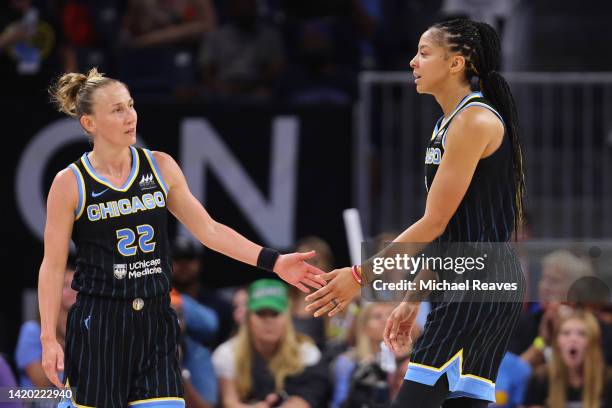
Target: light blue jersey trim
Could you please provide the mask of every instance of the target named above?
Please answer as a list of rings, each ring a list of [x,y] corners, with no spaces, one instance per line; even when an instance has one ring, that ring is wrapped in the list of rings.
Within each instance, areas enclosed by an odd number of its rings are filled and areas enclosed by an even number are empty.
[[[167,198],[168,192],[168,188],[161,174],[161,172],[151,151],[147,149],[144,148],[142,149],[150,165],[157,180],[164,192]]]
[[[82,162],[90,176],[100,183],[117,191],[125,192],[129,189],[136,178],[138,172],[139,166],[139,157],[138,153],[134,147],[130,145],[130,149],[132,153],[132,164],[131,171],[129,176],[122,187],[115,187],[112,183],[102,176],[98,175],[95,171],[88,158],[87,152],[84,154],[81,159]]]
[[[132,407],[145,408],[184,408],[185,404],[184,399],[176,397],[163,397],[161,398],[155,398],[130,402],[129,401],[128,406]]]
[[[75,219],[79,219],[83,212],[85,204],[85,186],[84,179],[80,171],[76,165],[73,163],[69,166],[72,171],[77,179],[78,193],[78,201],[77,206],[75,210]]]
[[[416,363],[410,363],[405,376],[405,380],[412,381],[431,386],[433,386],[442,375],[446,374],[448,381],[450,394],[448,398],[467,397],[485,400],[495,402],[495,383],[488,379],[469,374],[462,374],[462,368],[463,350],[460,350],[458,353],[440,368],[432,367]]]
[[[443,115],[439,120],[439,128],[437,125],[432,136],[431,141],[438,135],[440,131],[446,131],[447,126],[456,114],[464,108],[463,103],[472,99],[484,97],[481,92],[477,91],[478,92],[473,92],[467,95],[459,102],[454,110],[449,114],[446,119]]]

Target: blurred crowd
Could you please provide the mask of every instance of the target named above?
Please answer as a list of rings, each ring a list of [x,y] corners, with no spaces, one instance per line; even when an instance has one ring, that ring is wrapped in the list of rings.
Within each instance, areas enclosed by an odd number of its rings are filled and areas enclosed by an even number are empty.
[[[277,101],[301,104],[324,103],[348,103],[356,98],[358,74],[365,70],[407,70],[420,35],[430,24],[445,18],[467,16],[488,22],[497,28],[503,39],[504,69],[515,71],[607,71],[612,63],[609,53],[592,53],[591,49],[605,48],[611,29],[605,17],[611,6],[606,0],[571,1],[567,0],[285,0],[7,0],[0,8],[0,76],[7,85],[5,97],[42,95],[53,78],[62,72],[88,70],[92,66],[127,83],[135,95],[156,97],[169,96],[180,100],[247,101]],[[557,37],[560,30],[566,34],[562,42]]]
[[[180,358],[187,407],[347,407],[386,407],[398,391],[408,367],[410,350],[395,354],[383,344],[383,329],[395,303],[355,300],[343,313],[332,318],[314,318],[304,311],[304,294],[276,279],[259,279],[244,287],[213,290],[202,285],[201,274],[209,272],[202,263],[201,247],[188,240],[177,239],[173,245],[173,287],[170,299],[181,325]],[[567,250],[555,250],[536,262],[519,248],[529,236],[525,232],[518,240],[518,253],[532,292],[541,301],[525,302],[521,319],[510,340],[510,347],[503,360],[496,381],[497,407],[612,407],[612,309],[608,293],[594,294],[592,285],[586,297],[572,294],[574,283],[593,276],[593,268],[588,259]],[[0,358],[0,386],[50,387],[41,365],[40,322],[35,319],[22,323],[13,362]],[[329,271],[335,267],[331,247],[320,237],[305,237],[297,243],[296,251],[317,250],[317,255],[311,262],[323,270]],[[67,265],[58,327],[58,340],[64,338],[66,316],[77,295],[70,287],[75,266]],[[430,305],[423,301],[411,336],[416,341],[424,328]],[[384,234],[377,238],[381,246],[392,235]],[[13,376],[9,363],[13,363],[17,376]]]

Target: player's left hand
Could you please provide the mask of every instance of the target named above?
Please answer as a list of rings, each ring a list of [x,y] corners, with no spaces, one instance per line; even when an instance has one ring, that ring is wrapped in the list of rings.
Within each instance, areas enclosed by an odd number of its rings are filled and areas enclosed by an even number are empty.
[[[399,304],[391,313],[387,319],[383,335],[384,342],[394,353],[399,354],[407,352],[410,348],[412,342],[411,333],[412,329],[415,324],[416,317],[418,310],[418,304],[404,301]]]
[[[345,268],[337,269],[331,272],[321,275],[322,278],[329,281],[327,285],[306,297],[306,302],[312,302],[304,309],[309,312],[313,312],[314,317],[318,317],[326,313],[331,317],[345,309],[359,292],[361,287],[352,276],[352,272],[350,266]]]
[[[274,266],[274,271],[278,276],[291,285],[295,286],[303,292],[311,293],[307,286],[317,289],[323,287],[327,282],[320,277],[325,273],[316,267],[307,263],[306,260],[315,256],[315,251],[311,251],[304,253],[298,253],[284,254],[279,256]]]

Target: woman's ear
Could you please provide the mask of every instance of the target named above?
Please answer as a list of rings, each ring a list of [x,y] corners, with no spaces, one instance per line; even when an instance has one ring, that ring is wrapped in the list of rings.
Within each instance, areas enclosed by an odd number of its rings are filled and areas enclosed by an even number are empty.
[[[464,70],[466,66],[466,61],[464,56],[460,55],[453,55],[451,58],[451,63],[450,67],[451,73],[455,74],[460,72]]]
[[[79,120],[81,125],[89,134],[93,134],[95,130],[95,123],[93,119],[90,115],[82,115]]]

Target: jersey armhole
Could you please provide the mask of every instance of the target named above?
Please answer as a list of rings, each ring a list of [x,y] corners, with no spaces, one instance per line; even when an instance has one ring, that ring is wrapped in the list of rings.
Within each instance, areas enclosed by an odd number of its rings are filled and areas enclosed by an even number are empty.
[[[75,210],[75,220],[78,220],[81,216],[83,212],[85,205],[86,198],[85,189],[85,185],[83,176],[81,172],[76,164],[72,163],[69,167],[74,174],[77,181],[78,193],[78,199],[77,206]]]
[[[164,192],[165,196],[168,197],[168,189],[166,184],[162,176],[154,156],[150,150],[143,148],[143,151],[148,161],[156,179]]]

